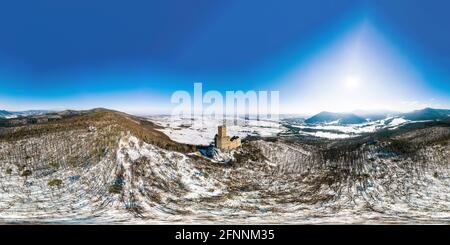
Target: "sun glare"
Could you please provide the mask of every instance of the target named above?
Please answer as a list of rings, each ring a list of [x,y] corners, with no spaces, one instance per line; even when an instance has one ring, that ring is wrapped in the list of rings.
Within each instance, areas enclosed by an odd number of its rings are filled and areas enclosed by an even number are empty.
[[[345,88],[350,89],[348,90],[353,90],[359,87],[361,80],[359,76],[353,75],[349,75],[351,76],[347,76],[344,80],[344,84]]]

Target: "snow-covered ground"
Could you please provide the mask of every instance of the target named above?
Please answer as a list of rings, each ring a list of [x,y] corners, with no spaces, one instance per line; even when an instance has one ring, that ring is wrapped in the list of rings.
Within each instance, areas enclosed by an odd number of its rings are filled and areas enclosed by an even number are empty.
[[[324,224],[333,223],[450,223],[450,185],[448,165],[437,165],[422,172],[408,171],[405,164],[388,161],[379,161],[367,166],[367,177],[362,179],[336,179],[332,183],[323,179],[336,177],[328,168],[312,170],[301,169],[291,172],[285,167],[290,164],[301,164],[310,154],[308,150],[283,144],[260,141],[255,142],[269,161],[236,168],[224,168],[217,164],[197,162],[183,154],[162,149],[145,143],[131,135],[125,135],[120,138],[117,149],[98,163],[80,168],[63,167],[42,177],[39,171],[26,178],[14,173],[1,172],[0,205],[0,222],[15,223],[85,223],[106,224],[123,223],[132,224],[201,223],[255,223],[259,224],[280,223]],[[117,179],[121,175],[121,193],[110,193],[109,188]],[[51,186],[47,183],[52,179],[62,179],[62,186]],[[2,170],[12,166],[2,162]]]
[[[378,130],[384,129],[388,129],[390,130],[398,128],[398,127],[413,122],[400,117],[387,117],[389,118],[359,124],[341,125],[336,121],[328,123],[320,124],[308,124],[304,123],[298,124],[292,124],[291,126],[299,129],[299,134],[304,135],[309,135],[322,138],[335,139],[341,139],[359,136],[364,133],[369,133],[374,132]]]
[[[25,223],[142,224],[172,224],[176,223],[197,224],[270,224],[384,223],[450,223],[450,149],[447,144],[424,145],[419,151],[420,161],[383,155],[373,144],[359,151],[360,158],[353,162],[348,162],[344,154],[344,164],[321,159],[317,147],[299,142],[254,140],[247,142],[236,151],[235,158],[240,160],[229,165],[190,153],[186,154],[161,148],[145,142],[129,132],[117,130],[109,124],[103,126],[99,125],[54,132],[8,141],[0,141],[0,223]],[[190,120],[170,121],[169,117],[150,118],[161,126],[163,132],[172,132],[171,138],[187,143],[210,144],[220,122],[212,120],[199,127]],[[247,125],[229,126],[229,135],[275,135],[284,129],[269,121],[246,121]],[[433,129],[425,135],[448,135],[448,128]],[[406,122],[394,119],[383,123],[391,128]],[[423,137],[421,131],[405,135],[406,139],[411,136]],[[348,134],[357,132],[346,127]],[[317,125],[335,127],[340,125]]]
[[[161,131],[168,135],[173,140],[181,143],[205,145],[208,145],[213,142],[214,137],[217,132],[217,126],[225,124],[223,119],[208,118],[194,117],[193,119],[167,116],[152,116],[147,119],[162,127]],[[248,136],[261,136],[265,137],[270,136],[275,136],[286,128],[276,121],[250,119],[246,120],[242,118],[239,118],[235,120],[229,119],[225,120],[227,127],[227,132],[229,136],[239,136],[240,138],[244,138]]]

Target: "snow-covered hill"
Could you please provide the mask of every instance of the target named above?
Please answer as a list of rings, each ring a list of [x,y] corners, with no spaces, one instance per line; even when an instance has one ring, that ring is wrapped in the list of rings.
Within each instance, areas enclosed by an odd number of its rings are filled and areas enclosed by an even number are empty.
[[[383,130],[391,130],[396,129],[404,125],[417,123],[431,121],[429,120],[408,120],[401,116],[396,116],[394,117],[388,117],[384,119],[366,122],[365,123],[353,124],[342,125],[337,121],[329,123],[319,124],[298,123],[287,121],[286,120],[285,124],[292,128],[296,129],[298,130],[291,130],[300,135],[315,136],[315,137],[333,139],[342,139],[355,137],[360,136],[367,133],[371,133]]]
[[[360,114],[346,113],[340,113],[322,112],[303,121],[295,118],[289,118],[282,120],[284,125],[291,129],[289,132],[300,135],[331,139],[345,139],[360,136],[364,134],[371,133],[383,130],[393,130],[405,125],[410,124],[434,121],[440,121],[444,122],[450,120],[450,110],[426,108],[425,109],[404,113],[392,113],[388,112],[382,113],[370,113],[361,111],[355,112]]]
[[[339,125],[353,124],[357,124],[366,122],[367,121],[363,118],[358,116],[352,113],[337,113],[323,111],[305,120],[305,123],[312,124],[316,124],[331,123],[333,122],[341,124]]]
[[[2,118],[7,119],[21,117],[33,116],[42,115],[46,114],[51,112],[52,111],[44,110],[31,110],[15,112],[8,111],[4,110],[0,110],[0,119]]]

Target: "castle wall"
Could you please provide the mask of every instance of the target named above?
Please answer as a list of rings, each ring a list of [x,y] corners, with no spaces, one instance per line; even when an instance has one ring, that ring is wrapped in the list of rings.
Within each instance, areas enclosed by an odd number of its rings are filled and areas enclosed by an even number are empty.
[[[226,137],[222,138],[219,138],[218,141],[218,148],[222,150],[228,150],[236,148],[240,146],[241,145],[241,141],[238,137],[238,139],[231,140],[230,137]]]
[[[226,136],[226,126],[219,126],[218,129],[218,134],[217,134],[215,139],[216,147],[222,150],[228,150],[236,148],[240,146],[241,144],[241,140],[238,138],[234,138],[233,140],[228,136]]]

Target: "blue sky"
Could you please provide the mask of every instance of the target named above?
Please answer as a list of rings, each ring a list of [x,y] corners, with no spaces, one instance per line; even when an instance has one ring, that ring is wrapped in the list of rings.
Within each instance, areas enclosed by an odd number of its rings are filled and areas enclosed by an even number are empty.
[[[408,110],[425,106],[450,107],[450,32],[447,25],[450,21],[447,11],[450,7],[448,1],[383,0],[371,1],[354,0],[326,1],[181,1],[81,1],[19,1],[0,2],[0,108],[12,110],[39,109],[85,109],[99,106],[139,113],[170,111],[170,95],[177,90],[192,90],[193,82],[203,82],[204,90],[280,90],[282,112],[302,113],[323,110],[383,109]]]

